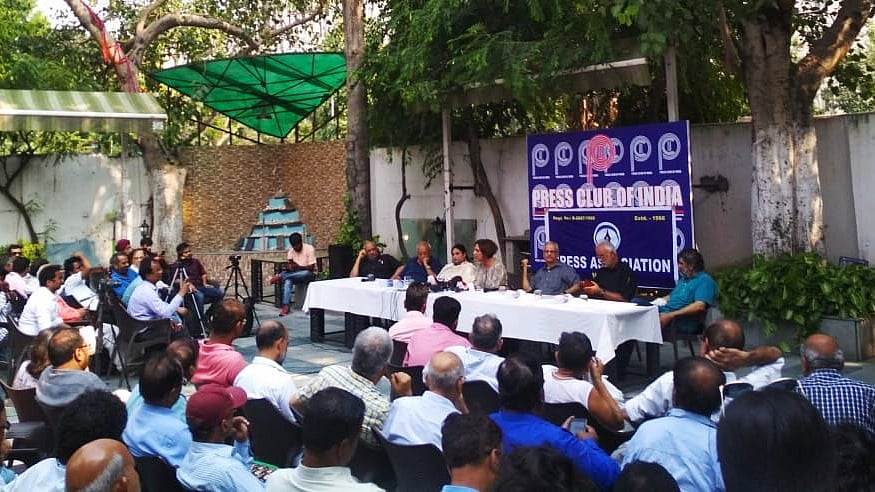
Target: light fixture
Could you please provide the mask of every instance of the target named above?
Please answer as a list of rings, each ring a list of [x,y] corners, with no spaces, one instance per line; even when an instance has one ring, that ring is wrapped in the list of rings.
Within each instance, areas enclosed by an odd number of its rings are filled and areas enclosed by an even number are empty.
[[[446,228],[446,224],[445,220],[440,217],[436,217],[431,223],[432,229],[435,235],[439,238],[443,238]]]
[[[145,219],[144,219],[142,223],[139,227],[140,235],[141,233],[141,238],[146,239],[144,238],[149,238],[151,234],[151,228],[150,226]]]

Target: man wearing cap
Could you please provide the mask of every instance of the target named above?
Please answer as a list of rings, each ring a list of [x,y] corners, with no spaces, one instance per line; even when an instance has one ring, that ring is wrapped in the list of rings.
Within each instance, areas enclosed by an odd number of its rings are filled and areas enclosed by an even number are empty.
[[[183,487],[190,490],[231,491],[264,491],[264,485],[248,470],[252,460],[248,438],[249,423],[243,416],[234,416],[234,410],[243,406],[247,398],[245,391],[236,387],[223,387],[215,385],[204,385],[189,398],[186,408],[186,419],[192,434],[193,442],[181,465],[177,471],[177,478]],[[225,444],[226,439],[233,436],[235,441],[233,446]]]

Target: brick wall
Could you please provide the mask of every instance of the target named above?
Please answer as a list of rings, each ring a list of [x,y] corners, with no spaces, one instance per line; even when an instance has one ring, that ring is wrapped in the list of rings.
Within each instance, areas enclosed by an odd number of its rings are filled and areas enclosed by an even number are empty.
[[[180,162],[187,170],[182,206],[184,239],[193,245],[194,253],[230,251],[238,239],[249,234],[268,198],[281,191],[288,197],[299,211],[317,249],[325,249],[334,240],[343,216],[343,198],[346,192],[345,161],[345,145],[343,141],[330,141],[279,145],[254,145],[186,148],[181,151]]]

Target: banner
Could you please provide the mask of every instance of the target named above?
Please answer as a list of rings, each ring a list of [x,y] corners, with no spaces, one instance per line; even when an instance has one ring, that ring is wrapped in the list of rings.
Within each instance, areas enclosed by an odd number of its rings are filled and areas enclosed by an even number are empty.
[[[545,223],[548,238],[560,244],[559,261],[566,263],[576,270],[582,279],[592,279],[592,272],[601,267],[595,255],[595,246],[602,241],[610,241],[617,250],[621,260],[627,263],[634,272],[639,287],[654,288],[673,287],[678,277],[676,259],[678,250],[673,239],[673,213],[670,208],[652,209],[592,209],[548,210]],[[646,245],[646,248],[637,248],[636,245]],[[670,283],[666,285],[666,279],[670,279]]]
[[[668,234],[668,240],[673,242],[673,251],[695,246],[694,237],[691,195],[688,121],[681,121],[640,126],[580,132],[534,135],[527,136],[529,179],[531,262],[535,269],[543,265],[542,248],[549,238],[546,221],[548,211],[577,210],[613,210],[644,211],[671,210],[674,220],[672,230],[661,230],[660,234]],[[646,238],[635,242],[626,241],[620,255],[630,258],[649,258],[650,245],[658,238]],[[559,241],[561,255],[569,257],[594,256],[594,246],[591,239],[582,244]],[[640,286],[673,288],[675,267],[673,258],[671,272],[659,272],[653,281],[646,284],[639,279]],[[579,270],[580,275],[588,275],[588,268]]]

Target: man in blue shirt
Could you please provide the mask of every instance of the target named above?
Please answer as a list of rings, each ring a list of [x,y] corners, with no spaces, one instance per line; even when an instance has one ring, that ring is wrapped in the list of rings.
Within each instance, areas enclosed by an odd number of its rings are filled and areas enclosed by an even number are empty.
[[[674,387],[673,407],[665,417],[648,421],[640,426],[628,444],[623,459],[624,466],[635,461],[653,462],[662,466],[676,479],[681,492],[712,491],[721,491],[725,489],[718,460],[716,439],[717,427],[710,417],[721,405],[720,388],[725,382],[725,377],[716,364],[702,357],[692,357],[679,360],[673,369]]]
[[[127,254],[123,253],[116,253],[111,260],[111,279],[113,284],[112,288],[118,298],[122,298],[126,289],[138,276],[138,272],[130,268],[130,260]]]
[[[609,490],[619,473],[619,467],[597,444],[591,434],[582,432],[575,435],[566,429],[555,425],[534,414],[535,410],[543,406],[543,372],[539,363],[526,353],[520,353],[507,358],[500,366],[498,372],[499,393],[502,410],[489,416],[502,429],[504,453],[509,454],[515,447],[548,445],[569,458],[580,472],[587,476],[603,490]]]
[[[438,272],[442,269],[442,264],[432,256],[431,245],[425,241],[420,241],[417,245],[417,254],[415,258],[410,258],[405,265],[398,267],[392,277],[394,279],[399,279],[403,277],[412,277],[414,281],[421,282],[428,282],[429,277],[436,277]]]
[[[704,261],[702,256],[697,250],[689,248],[681,251],[678,256],[678,268],[681,275],[677,282],[676,286],[665,299],[665,304],[659,306],[660,325],[666,327],[677,318],[679,324],[678,330],[685,333],[695,333],[699,325],[703,321],[708,308],[716,303],[717,287],[715,282],[704,270]]]
[[[442,450],[451,478],[451,484],[442,486],[441,492],[471,492],[491,490],[499,468],[501,457],[502,434],[497,425],[484,415],[468,414],[451,414],[445,420],[442,427]]]
[[[530,292],[539,289],[543,295],[556,295],[565,293],[576,295],[580,292],[580,280],[578,275],[572,267],[559,261],[559,245],[554,241],[548,241],[542,249],[545,265],[529,278],[527,258],[522,260],[522,286],[525,291]]]

